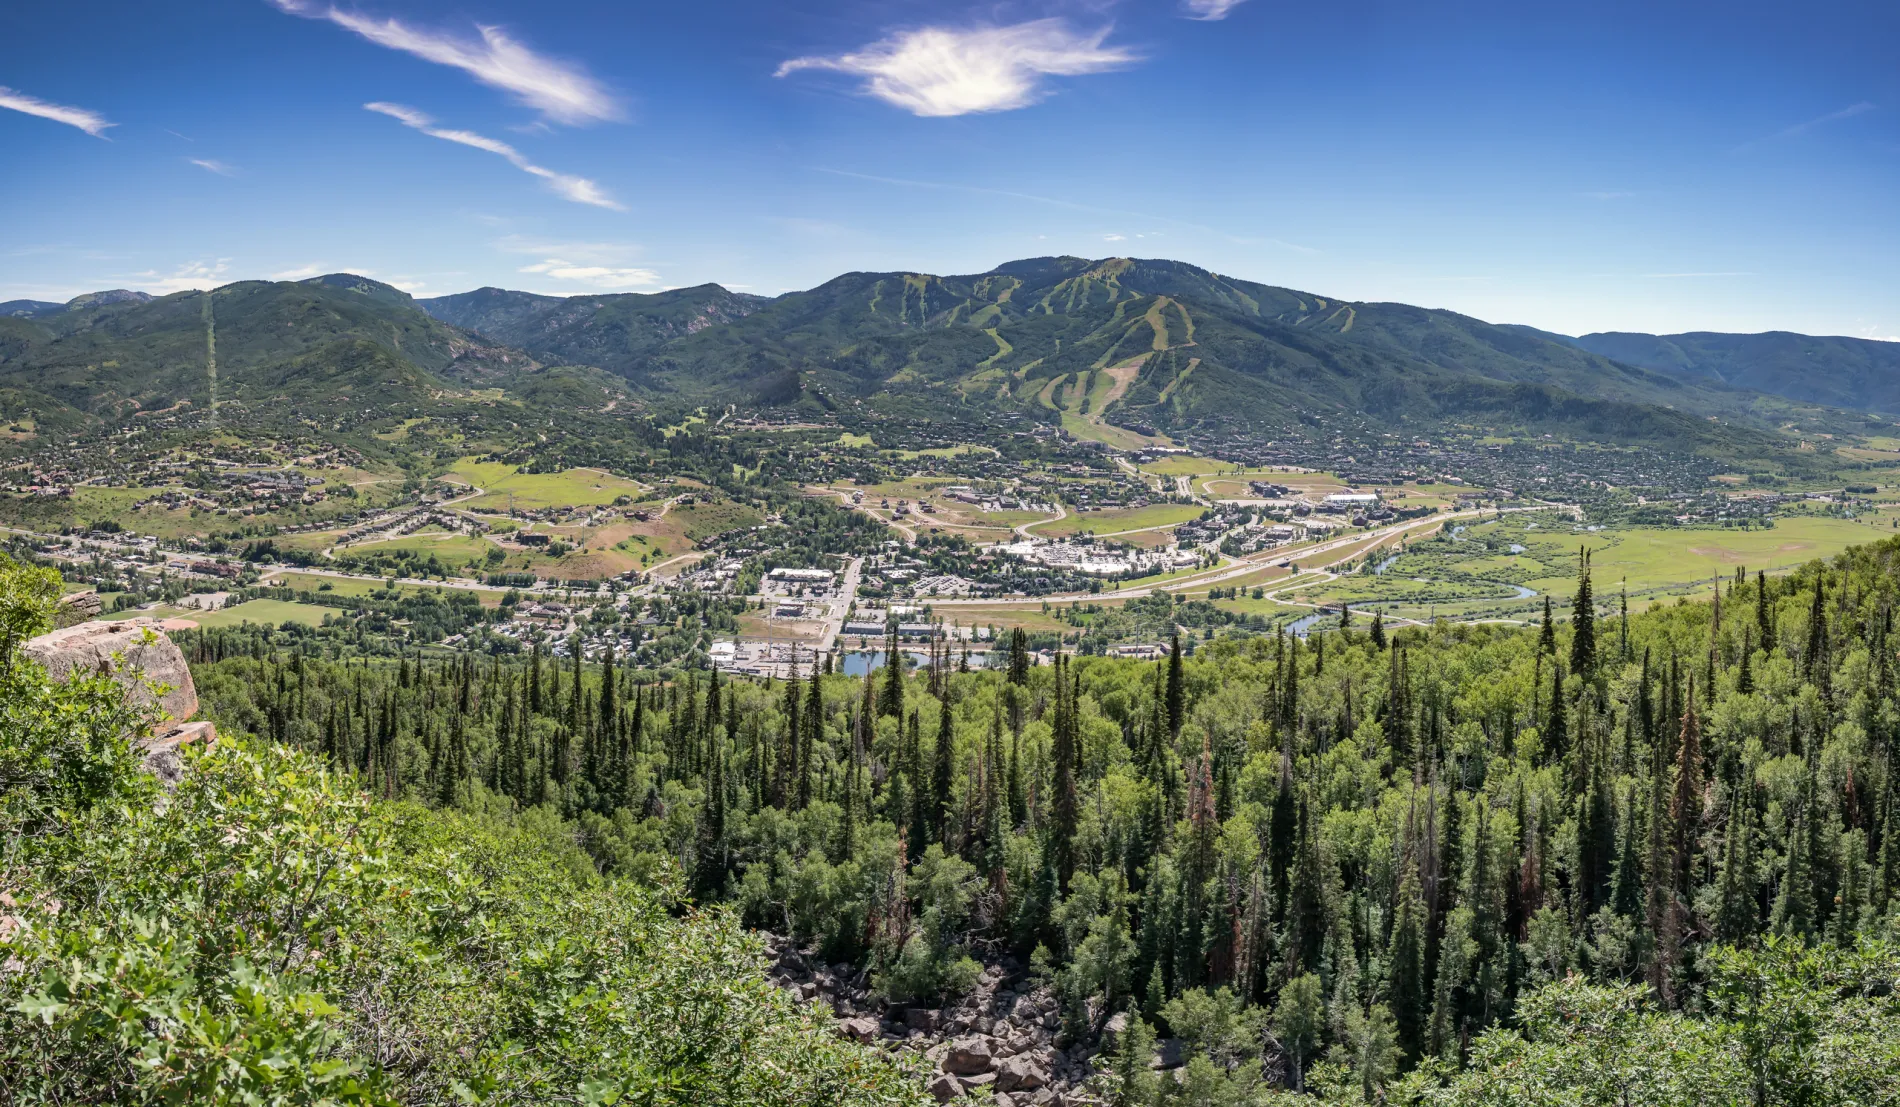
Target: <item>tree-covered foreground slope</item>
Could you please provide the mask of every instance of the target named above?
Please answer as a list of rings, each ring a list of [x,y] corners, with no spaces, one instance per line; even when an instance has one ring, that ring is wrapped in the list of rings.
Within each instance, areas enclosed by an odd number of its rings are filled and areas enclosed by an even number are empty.
[[[215,631],[187,639],[203,695],[222,722],[309,751],[374,795],[465,811],[515,811],[522,824],[566,831],[610,880],[682,872],[699,901],[729,904],[749,924],[794,936],[831,961],[858,961],[892,1005],[952,1003],[986,961],[1012,958],[1060,997],[1065,1042],[1086,1046],[1132,1017],[1102,1061],[1102,1093],[1124,1103],[1253,1103],[1292,1093],[1340,1100],[1591,1103],[1874,1103],[1900,1096],[1895,918],[1900,902],[1894,607],[1900,592],[1900,542],[1888,542],[1780,577],[1724,580],[1719,603],[1679,603],[1629,617],[1592,596],[1586,571],[1568,620],[1535,628],[1447,625],[1389,633],[1376,622],[1317,637],[1215,637],[1157,664],[1099,658],[968,673],[945,656],[921,672],[760,683],[691,677],[664,686],[622,669],[549,660],[368,663],[320,657],[288,630]],[[1153,1079],[1148,1050],[1157,1036],[1178,1038],[1187,1063]]]
[[[105,677],[56,686],[13,650],[22,635],[43,628],[58,579],[0,565],[0,977],[0,1104],[903,1104],[919,1101],[922,1085],[890,1059],[842,1040],[766,983],[758,944],[729,913],[685,911],[666,889],[601,878],[551,809],[513,815],[378,801],[310,756],[277,744],[226,743],[192,760],[176,793],[164,793],[144,774],[127,740],[143,724]]]

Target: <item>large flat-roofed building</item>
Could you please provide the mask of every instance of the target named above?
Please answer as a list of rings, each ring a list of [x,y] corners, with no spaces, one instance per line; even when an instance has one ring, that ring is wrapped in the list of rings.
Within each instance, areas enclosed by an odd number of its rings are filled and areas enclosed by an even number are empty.
[[[1325,496],[1325,503],[1344,507],[1377,505],[1381,498],[1375,493],[1361,493],[1335,493]]]

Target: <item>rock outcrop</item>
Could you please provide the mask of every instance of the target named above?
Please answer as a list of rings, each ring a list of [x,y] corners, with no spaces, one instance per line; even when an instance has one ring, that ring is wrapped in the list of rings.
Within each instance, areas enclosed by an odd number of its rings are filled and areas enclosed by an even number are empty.
[[[826,1003],[837,1018],[836,1032],[854,1040],[923,1055],[931,1071],[928,1087],[939,1103],[972,1096],[998,1107],[1092,1107],[1103,1102],[1086,1084],[1095,1072],[1096,1045],[1062,1042],[1058,1003],[1048,986],[1033,981],[1012,958],[985,967],[974,990],[944,1008],[889,1003],[875,993],[864,971],[845,964],[826,965],[788,941],[771,938],[774,981],[805,1003]]]
[[[188,664],[180,648],[146,619],[117,622],[84,622],[32,638],[23,647],[24,655],[40,664],[56,680],[69,680],[76,673],[108,673],[125,688],[130,701],[141,706],[155,705],[163,715],[154,725],[152,736],[143,740],[147,767],[168,783],[175,782],[182,768],[177,749],[187,743],[216,741],[215,727],[208,721],[192,721],[199,705]]]

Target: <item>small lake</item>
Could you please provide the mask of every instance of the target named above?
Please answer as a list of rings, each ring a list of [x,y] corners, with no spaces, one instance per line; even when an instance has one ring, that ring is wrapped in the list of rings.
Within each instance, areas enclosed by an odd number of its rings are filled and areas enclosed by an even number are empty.
[[[843,674],[851,676],[863,676],[883,667],[886,659],[886,651],[877,650],[873,651],[852,651],[845,654],[841,664]],[[915,655],[903,653],[910,668],[917,668],[921,663],[921,659]]]
[[[1330,613],[1316,613],[1301,618],[1293,622],[1288,628],[1290,633],[1297,637],[1303,638],[1307,636],[1310,629]]]
[[[1388,568],[1398,560],[1401,555],[1393,555],[1375,565],[1373,569],[1374,574],[1384,574]]]

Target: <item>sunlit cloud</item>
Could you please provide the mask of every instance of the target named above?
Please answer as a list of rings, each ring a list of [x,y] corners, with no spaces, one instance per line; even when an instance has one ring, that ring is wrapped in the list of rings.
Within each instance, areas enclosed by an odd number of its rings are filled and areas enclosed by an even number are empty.
[[[856,51],[833,57],[810,56],[787,60],[774,73],[781,78],[803,70],[833,71],[864,77],[864,92],[923,117],[946,117],[1024,108],[1045,97],[1044,77],[1086,75],[1116,69],[1138,60],[1128,49],[1103,45],[1110,29],[1076,32],[1060,19],[1049,18],[1008,26],[979,26],[966,29],[931,27],[901,32]]]
[[[330,21],[382,46],[466,72],[480,83],[511,93],[522,103],[558,122],[572,124],[623,119],[622,107],[608,90],[579,66],[544,57],[513,39],[500,27],[478,25],[479,42],[417,28],[392,18],[381,20],[307,0],[270,0],[282,11],[303,17]]]
[[[116,278],[127,282],[129,287],[159,295],[164,295],[182,291],[214,288],[229,282],[227,275],[231,258],[221,258],[214,261],[196,261],[183,264],[169,274],[162,274],[153,269]]]
[[[61,123],[77,128],[95,137],[104,137],[104,130],[117,125],[106,120],[99,114],[88,109],[49,102],[4,86],[0,86],[0,107]]]
[[[215,174],[228,177],[233,176],[235,172],[235,167],[217,160],[209,159],[187,158],[188,162]]]
[[[471,147],[501,156],[522,171],[543,179],[554,192],[570,201],[620,211],[625,209],[603,192],[595,182],[581,177],[558,173],[532,163],[511,145],[470,131],[438,128],[431,117],[413,108],[387,102],[371,102],[363,106],[368,110],[389,116],[429,136]]]

